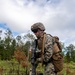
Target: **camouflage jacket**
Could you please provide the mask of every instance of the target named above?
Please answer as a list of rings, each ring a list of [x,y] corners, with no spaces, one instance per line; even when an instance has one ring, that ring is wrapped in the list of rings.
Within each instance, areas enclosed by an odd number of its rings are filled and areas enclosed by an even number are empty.
[[[54,41],[52,37],[53,36],[47,35],[46,36],[45,42],[44,53],[44,62],[48,62],[52,56],[53,54],[53,41]],[[42,49],[42,44],[43,38],[42,38],[38,40],[38,48],[41,49]]]

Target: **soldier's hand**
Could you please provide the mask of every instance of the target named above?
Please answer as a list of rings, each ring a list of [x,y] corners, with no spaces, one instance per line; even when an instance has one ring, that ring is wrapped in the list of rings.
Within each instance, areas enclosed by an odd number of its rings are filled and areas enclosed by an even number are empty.
[[[42,63],[42,59],[41,58],[37,58],[37,60],[36,61],[40,63],[41,61]]]
[[[37,59],[41,57],[41,50],[37,49],[36,52],[36,57]]]

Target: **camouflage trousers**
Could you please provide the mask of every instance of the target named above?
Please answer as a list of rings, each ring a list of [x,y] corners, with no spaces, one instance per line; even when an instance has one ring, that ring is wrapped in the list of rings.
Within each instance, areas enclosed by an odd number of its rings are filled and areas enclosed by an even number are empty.
[[[53,71],[55,71],[54,66],[52,63],[47,63],[49,64],[45,65],[45,68],[44,75],[58,75]]]

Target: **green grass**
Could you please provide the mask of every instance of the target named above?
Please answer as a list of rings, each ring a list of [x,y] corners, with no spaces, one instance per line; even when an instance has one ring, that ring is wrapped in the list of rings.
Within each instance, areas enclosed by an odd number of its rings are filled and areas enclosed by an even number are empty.
[[[18,73],[25,73],[25,69],[21,67],[23,66],[19,65],[20,64],[19,63],[15,61],[16,62],[10,61],[1,61],[0,59],[0,69],[4,68],[3,69],[3,74],[1,75],[16,75],[14,74],[18,75]],[[20,68],[17,67],[19,66]]]
[[[3,71],[2,75],[18,75],[18,70],[20,74],[19,75],[25,74],[26,70],[27,69],[24,69],[20,64],[19,68],[20,66],[20,69],[18,69],[18,65],[19,65],[17,61],[12,61],[14,60],[10,61],[7,60],[7,61],[2,60],[4,61],[0,60],[0,69],[4,68],[3,69]],[[59,75],[75,75],[75,63],[73,62],[69,62],[71,63],[64,63],[64,67],[62,71],[57,74]],[[37,68],[37,71],[39,71],[43,73],[44,71],[44,67],[43,69],[42,64],[39,64]],[[29,66],[29,70],[31,67],[31,63]]]

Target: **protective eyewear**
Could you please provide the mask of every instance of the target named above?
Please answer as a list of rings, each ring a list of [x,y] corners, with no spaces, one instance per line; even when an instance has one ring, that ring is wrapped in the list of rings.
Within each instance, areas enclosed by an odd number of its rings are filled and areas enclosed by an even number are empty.
[[[38,31],[38,29],[32,30],[34,32],[32,33],[37,33]]]

